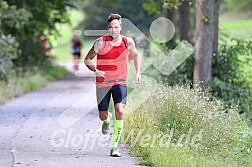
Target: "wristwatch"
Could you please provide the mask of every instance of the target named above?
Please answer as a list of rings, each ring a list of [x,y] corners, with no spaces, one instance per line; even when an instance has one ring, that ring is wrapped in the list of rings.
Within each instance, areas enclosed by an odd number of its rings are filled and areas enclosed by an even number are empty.
[[[93,71],[94,73],[97,72],[97,69],[94,69]]]

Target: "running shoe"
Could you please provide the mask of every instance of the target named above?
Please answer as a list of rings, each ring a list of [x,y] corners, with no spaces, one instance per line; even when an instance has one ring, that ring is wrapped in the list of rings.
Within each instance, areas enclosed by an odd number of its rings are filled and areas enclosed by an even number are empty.
[[[118,150],[118,148],[112,148],[110,154],[110,156],[115,157],[121,157],[121,155]]]

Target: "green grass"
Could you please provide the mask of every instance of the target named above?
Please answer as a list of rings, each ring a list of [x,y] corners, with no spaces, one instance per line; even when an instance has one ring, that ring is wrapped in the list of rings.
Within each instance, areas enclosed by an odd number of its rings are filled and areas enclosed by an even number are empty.
[[[23,89],[24,89],[24,93],[30,92],[42,87],[44,87],[46,85],[47,81],[45,78],[38,73],[36,75],[32,75],[28,76],[24,79],[20,79],[20,81],[18,82],[20,82]]]
[[[133,146],[131,140],[127,142],[131,147],[133,155],[143,157],[142,163],[147,165],[160,167],[164,166],[200,166],[221,166],[228,166],[232,167],[241,166],[252,166],[252,135],[250,130],[239,116],[236,109],[232,108],[227,111],[223,111],[222,103],[219,101],[213,102],[202,92],[198,90],[191,90],[186,87],[168,87],[160,86],[156,92],[135,111],[127,115],[125,123],[125,133],[127,137],[130,133],[133,140],[139,139]],[[166,134],[166,140],[160,140]],[[161,143],[164,141],[168,143],[165,145]],[[140,131],[144,132],[138,137]],[[132,135],[132,131],[136,132]],[[155,138],[155,136],[161,135],[160,136]]]
[[[222,13],[220,16],[219,24],[220,32],[223,32],[230,36],[230,38],[247,38],[252,37],[252,24],[251,13],[247,13],[239,12],[240,13],[234,12],[225,12],[227,13]]]
[[[68,71],[62,67],[57,66],[53,66],[53,67],[47,69],[47,71],[43,71],[35,70],[28,72],[23,73],[21,77],[13,73],[8,82],[0,82],[0,104],[2,104],[6,102],[12,98],[15,97],[25,94],[25,93],[33,91],[39,88],[43,87],[50,81],[52,81],[60,79],[64,77],[68,74]]]
[[[51,68],[47,69],[45,69],[41,72],[43,77],[48,81],[53,81],[58,80],[63,78],[69,73],[64,67],[55,65]]]
[[[231,11],[227,12],[220,14],[219,23],[220,32],[224,32],[232,38],[248,38],[252,36],[252,18],[251,20],[252,13],[250,12],[246,12],[248,13],[240,12]]]
[[[226,32],[230,37],[235,38],[247,38],[252,37],[252,19],[248,19],[246,20],[235,21],[225,22],[220,22],[220,30]]]

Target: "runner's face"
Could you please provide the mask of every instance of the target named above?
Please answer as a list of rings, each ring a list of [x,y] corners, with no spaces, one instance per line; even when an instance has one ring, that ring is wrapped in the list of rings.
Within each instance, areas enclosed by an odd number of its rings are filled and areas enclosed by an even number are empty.
[[[120,23],[122,22],[116,19],[112,21],[108,24],[108,29],[109,35],[113,37],[113,38],[117,38],[119,36],[121,29],[121,24]]]

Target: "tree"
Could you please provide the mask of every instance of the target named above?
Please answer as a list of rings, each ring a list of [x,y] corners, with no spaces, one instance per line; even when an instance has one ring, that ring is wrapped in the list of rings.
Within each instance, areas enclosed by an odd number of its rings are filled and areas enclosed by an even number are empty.
[[[189,41],[193,40],[191,38],[191,31],[190,33],[191,29],[190,16],[190,2],[191,4],[190,0],[187,0],[183,1],[180,8],[179,7],[180,21],[180,39]]]
[[[1,81],[3,79],[7,80],[7,76],[10,72],[13,64],[12,63],[12,59],[17,58],[18,54],[18,43],[15,37],[12,35],[6,32],[7,30],[12,29],[20,29],[24,27],[28,22],[29,18],[31,18],[31,13],[24,9],[17,9],[16,6],[9,6],[9,4],[5,1],[0,0],[0,19],[1,17],[0,24],[0,44],[1,42],[0,48],[1,52],[0,53],[0,77]]]
[[[217,3],[218,5],[218,0],[211,1],[207,0],[198,0],[197,2],[196,19],[196,34],[195,51],[194,72],[194,83],[196,83],[200,81],[202,81],[204,86],[206,86],[211,82],[212,76],[211,78],[212,68],[212,59],[213,53],[214,39],[215,33],[219,33],[215,31],[215,20],[213,19],[217,19],[219,18],[215,18],[215,12],[219,11],[215,10]]]
[[[186,40],[192,43],[193,43],[192,38],[192,34],[194,18],[191,14],[194,9],[192,4],[194,3],[194,0],[148,0],[144,3],[143,8],[150,14],[155,14],[155,15],[160,17],[161,16],[165,17],[171,20],[175,26],[176,27],[176,31],[175,36],[168,44],[169,48],[174,48],[176,44],[176,40],[175,38],[178,38],[182,40]]]
[[[216,56],[217,56],[218,52],[218,47],[219,31],[219,14],[220,0],[215,0],[214,3],[214,33],[213,48],[213,55]]]
[[[15,65],[24,69],[26,67],[32,68],[35,67],[42,67],[46,65],[50,64],[48,56],[43,53],[43,49],[42,45],[38,41],[43,34],[45,30],[51,31],[56,30],[55,23],[67,23],[68,21],[67,7],[72,7],[73,2],[69,0],[65,0],[59,1],[55,0],[51,1],[38,0],[34,1],[30,0],[6,0],[5,2],[12,8],[18,11],[24,11],[29,13],[29,17],[27,21],[23,26],[18,28],[9,24],[9,19],[3,20],[2,29],[5,34],[9,34],[15,38],[19,44],[19,48],[20,52],[13,62],[15,62]],[[15,20],[21,20],[27,15],[21,14],[15,15]]]
[[[80,25],[86,29],[90,29],[88,30],[95,29],[93,30],[102,29],[102,30],[107,28],[106,20],[107,18],[110,13],[119,13],[123,18],[127,18],[131,20],[141,31],[145,31],[150,28],[149,27],[151,23],[154,19],[154,15],[148,15],[146,11],[139,7],[143,6],[145,0],[137,0],[139,1],[131,0],[107,0],[101,1],[97,0],[93,0],[88,2],[83,5],[83,13],[84,11],[86,16],[84,22]]]

